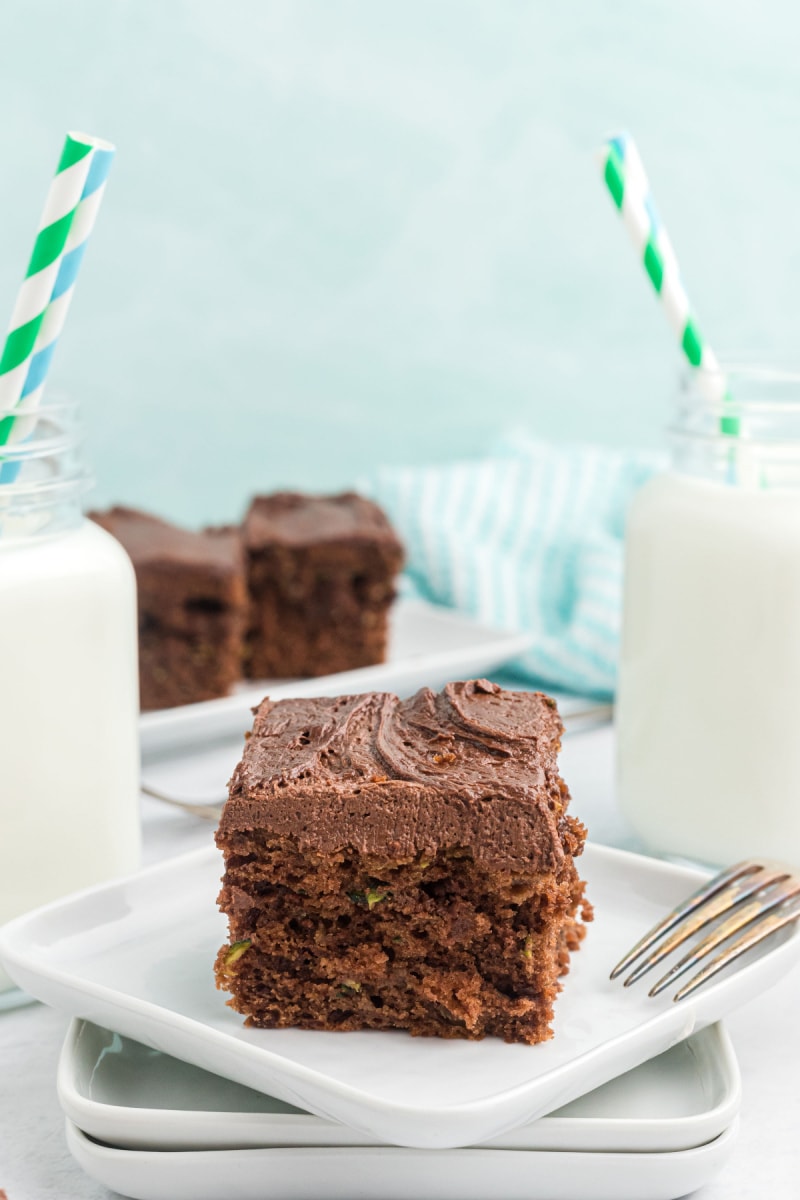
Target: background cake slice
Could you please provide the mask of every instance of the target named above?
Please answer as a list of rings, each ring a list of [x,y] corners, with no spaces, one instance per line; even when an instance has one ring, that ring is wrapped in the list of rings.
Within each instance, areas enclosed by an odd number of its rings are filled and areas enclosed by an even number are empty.
[[[353,492],[327,497],[285,492],[254,498],[243,523],[251,607],[245,672],[252,678],[318,676],[382,662],[386,652],[388,609],[395,595],[394,580],[403,563],[403,548],[380,507]]]
[[[590,916],[574,861],[584,844],[585,829],[566,813],[569,794],[558,773],[556,759],[562,727],[553,702],[540,694],[507,692],[484,680],[449,684],[440,695],[425,688],[407,702],[385,693],[261,703],[216,834],[226,865],[219,903],[229,919],[229,943],[220,950],[215,967],[218,986],[232,993],[230,1004],[256,1026],[351,1030],[400,1028],[415,1034],[475,1038],[491,1035],[532,1044],[548,1037],[559,980]]]
[[[91,514],[92,518],[120,541],[133,563],[137,580],[139,638],[140,700],[142,710],[166,708],[226,695],[240,675],[247,607],[243,554],[239,529],[228,527],[197,532],[185,530],[143,512],[117,506],[106,512]]]

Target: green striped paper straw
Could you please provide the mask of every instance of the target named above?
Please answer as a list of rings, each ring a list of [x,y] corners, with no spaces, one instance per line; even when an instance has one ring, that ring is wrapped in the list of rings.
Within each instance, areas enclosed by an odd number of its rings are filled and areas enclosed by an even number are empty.
[[[54,288],[70,231],[90,172],[94,148],[108,149],[108,143],[81,133],[68,133],[45,204],[25,278],[18,294],[0,359],[0,413],[9,414],[0,420],[0,446],[8,442],[17,419],[14,411],[19,406],[34,349]]]
[[[45,384],[55,350],[64,327],[85,253],[103,198],[106,182],[115,154],[113,147],[104,149],[97,146],[91,152],[91,163],[80,201],[76,209],[49,301],[37,337],[33,353],[28,362],[27,374],[16,413],[28,412],[38,406]],[[32,425],[32,420],[18,416],[9,441],[15,441],[26,436]]]
[[[669,236],[658,214],[640,155],[630,134],[622,133],[606,140],[599,156],[605,183],[664,310],[668,322],[678,339],[682,351],[691,366],[698,370],[698,381],[707,399],[716,405],[730,400],[726,381],[718,360],[701,331],[681,278],[678,262]],[[720,432],[728,436],[739,434],[739,417],[724,413],[720,418]]]

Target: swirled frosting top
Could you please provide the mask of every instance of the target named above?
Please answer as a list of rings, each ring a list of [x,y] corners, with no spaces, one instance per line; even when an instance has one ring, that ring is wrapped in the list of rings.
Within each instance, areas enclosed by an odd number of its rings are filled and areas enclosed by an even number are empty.
[[[505,691],[485,679],[448,684],[440,694],[424,688],[405,702],[388,693],[309,699],[265,700],[257,710],[253,729],[234,777],[220,830],[265,828],[328,852],[348,844],[365,853],[409,855],[446,846],[462,846],[497,864],[514,861],[553,863],[563,855],[566,843],[573,839],[564,816],[569,793],[558,776],[556,761],[562,727],[554,702],[540,693]]]
[[[278,492],[267,496],[258,496],[253,499],[243,522],[243,536],[248,549],[253,550],[276,544],[297,547],[314,547],[322,543],[364,541],[381,545],[398,557],[402,557],[402,546],[383,510],[372,501],[353,492],[322,496],[293,492]]]

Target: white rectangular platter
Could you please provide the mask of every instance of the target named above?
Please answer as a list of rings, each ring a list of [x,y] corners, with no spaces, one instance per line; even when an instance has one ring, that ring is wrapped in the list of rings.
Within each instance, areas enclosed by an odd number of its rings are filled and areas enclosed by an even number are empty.
[[[390,614],[387,662],[343,673],[300,680],[262,680],[241,685],[228,697],[140,715],[140,740],[145,763],[153,755],[204,744],[210,739],[241,738],[252,725],[252,709],[267,695],[277,699],[293,696],[328,696],[377,690],[409,695],[424,685],[437,688],[454,679],[478,677],[495,670],[530,647],[530,634],[493,630],[456,611],[417,600],[398,599]]]
[[[213,848],[166,862],[125,880],[95,888],[16,919],[0,931],[0,958],[18,985],[49,1004],[385,1142],[421,1148],[468,1146],[496,1137],[561,1106],[665,1050],[762,991],[799,960],[800,932],[796,925],[778,935],[760,956],[736,965],[678,1005],[667,994],[648,999],[646,980],[626,990],[608,978],[609,970],[646,928],[697,886],[702,873],[591,844],[580,862],[597,915],[582,949],[577,953],[557,1006],[553,1040],[535,1046],[509,1045],[492,1038],[479,1042],[411,1038],[403,1033],[362,1032],[348,1033],[246,1029],[215,988],[211,969],[217,947],[225,941],[226,925],[215,904],[221,865]]]

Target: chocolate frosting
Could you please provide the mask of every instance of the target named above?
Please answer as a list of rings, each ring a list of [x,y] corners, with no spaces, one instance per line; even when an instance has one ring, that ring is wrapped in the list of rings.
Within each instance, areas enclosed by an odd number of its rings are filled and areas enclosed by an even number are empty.
[[[90,512],[90,518],[109,532],[121,543],[136,568],[172,567],[177,566],[225,576],[242,573],[242,551],[239,531],[233,527],[223,527],[198,532],[184,529],[147,513],[122,506],[116,506],[104,512]]]
[[[232,782],[219,833],[262,828],[279,835],[295,837],[303,846],[330,852],[352,845],[361,853],[402,857],[445,847],[468,847],[476,859],[500,867],[536,863],[549,870],[565,855],[565,844],[575,842],[573,826],[564,816],[569,795],[555,767],[562,726],[553,701],[540,693],[505,691],[485,679],[448,684],[439,695],[426,687],[404,702],[387,693],[312,699],[265,700],[256,712],[254,728]]]
[[[400,554],[402,547],[385,514],[375,503],[353,492],[327,496],[315,496],[292,492],[279,492],[254,498],[243,522],[244,539],[248,549],[255,550],[274,543],[296,547],[314,546],[322,542],[361,541],[380,542]]]

